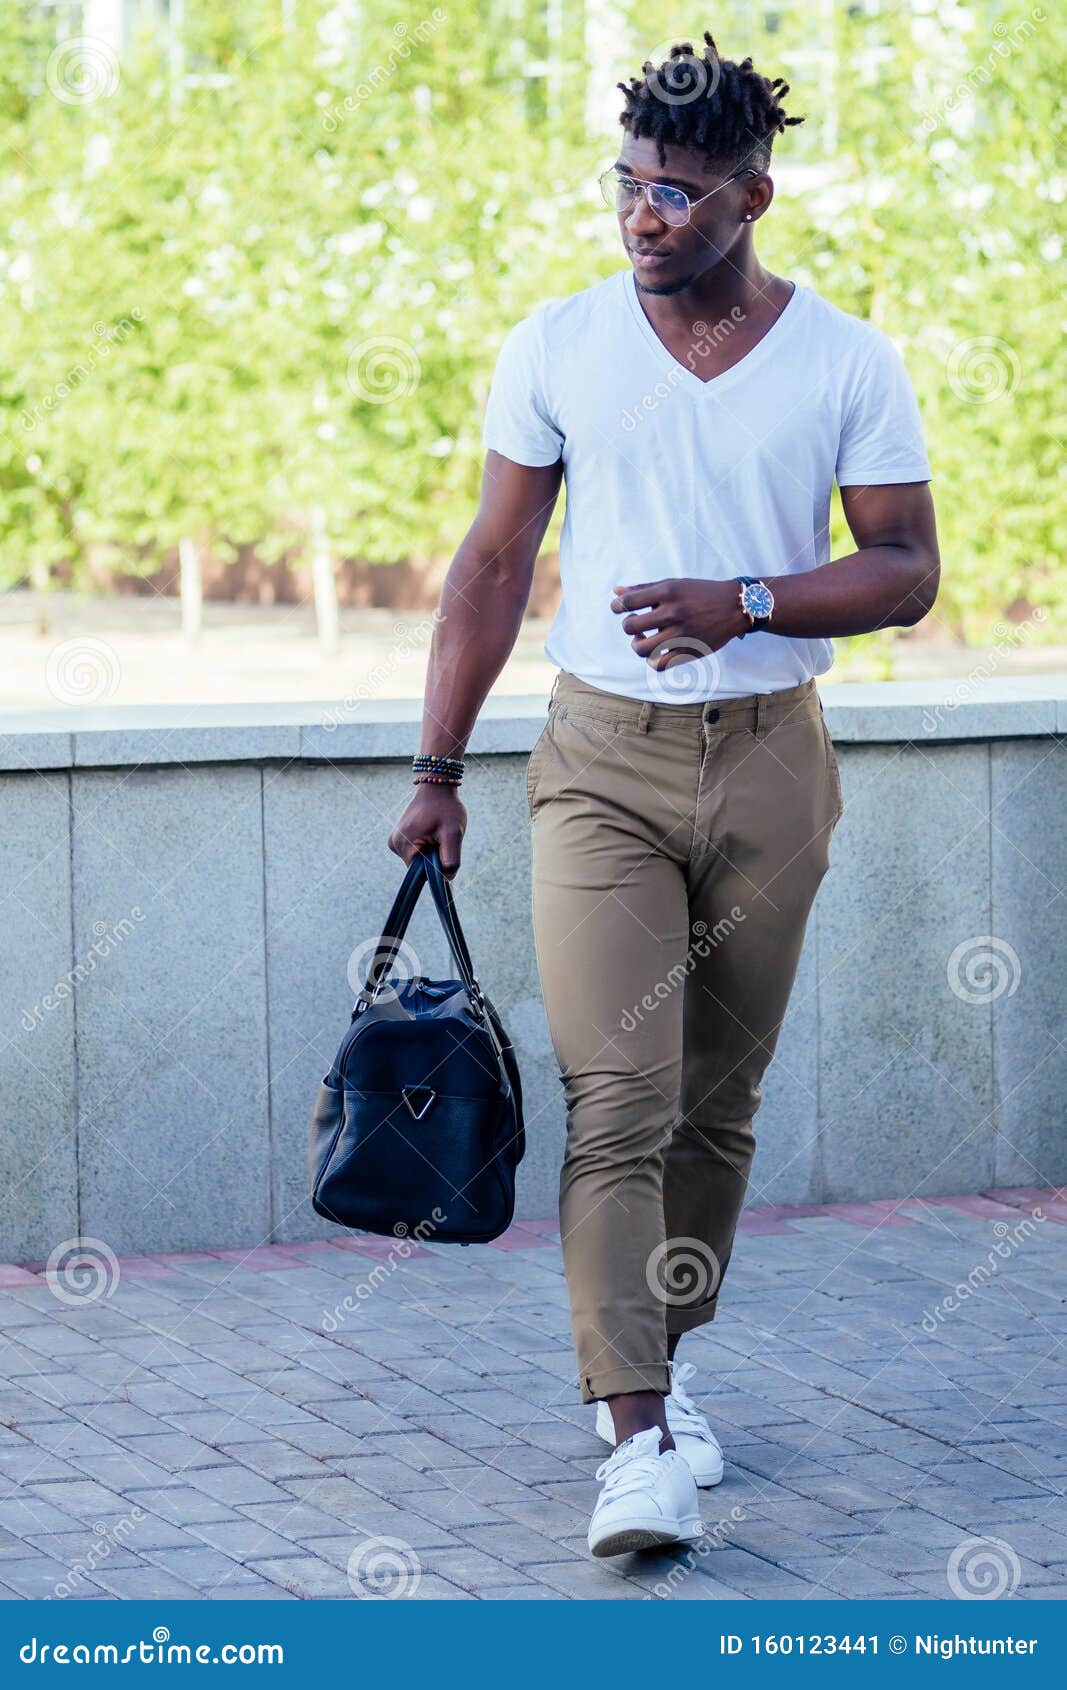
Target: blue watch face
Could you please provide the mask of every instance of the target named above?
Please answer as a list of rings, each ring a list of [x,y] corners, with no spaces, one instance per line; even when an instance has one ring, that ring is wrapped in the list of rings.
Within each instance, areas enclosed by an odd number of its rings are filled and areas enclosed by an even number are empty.
[[[746,585],[744,593],[744,601],[746,610],[757,620],[769,617],[773,608],[773,596],[767,587],[761,583]]]

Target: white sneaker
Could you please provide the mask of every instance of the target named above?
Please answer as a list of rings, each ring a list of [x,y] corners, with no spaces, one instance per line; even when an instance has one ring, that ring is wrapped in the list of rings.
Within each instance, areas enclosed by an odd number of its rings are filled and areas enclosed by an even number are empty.
[[[596,1476],[604,1485],[590,1521],[588,1540],[590,1552],[599,1558],[655,1547],[697,1542],[703,1534],[697,1489],[690,1468],[677,1451],[659,1451],[661,1432],[654,1426],[628,1437],[596,1471]]]
[[[724,1464],[722,1450],[705,1417],[683,1388],[696,1371],[693,1363],[670,1363],[671,1389],[665,1400],[666,1420],[678,1452],[686,1461],[698,1487],[709,1488],[718,1484],[723,1476]],[[606,1401],[598,1401],[596,1415],[596,1431],[606,1442],[615,1443],[612,1415]]]

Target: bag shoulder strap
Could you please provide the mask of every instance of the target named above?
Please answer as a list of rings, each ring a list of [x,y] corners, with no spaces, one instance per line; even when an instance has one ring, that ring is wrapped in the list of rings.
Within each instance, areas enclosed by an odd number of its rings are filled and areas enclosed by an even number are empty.
[[[437,847],[431,844],[426,853],[426,876],[437,911],[470,998],[473,1011],[485,1027],[494,1049],[498,1065],[502,1090],[505,1096],[511,1096],[512,1087],[493,1015],[489,1013],[485,998],[475,972],[468,945],[462,930],[450,883],[443,873]]]
[[[475,972],[469,949],[461,927],[450,883],[443,873],[436,847],[431,847],[426,853],[426,875],[437,912],[464,982],[480,1009],[484,1009],[484,999]]]

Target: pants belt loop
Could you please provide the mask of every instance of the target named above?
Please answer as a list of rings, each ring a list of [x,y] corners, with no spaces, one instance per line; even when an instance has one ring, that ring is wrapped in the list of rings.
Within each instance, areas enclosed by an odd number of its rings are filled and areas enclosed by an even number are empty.
[[[642,704],[637,721],[637,728],[639,732],[646,733],[655,707],[653,701],[645,700]]]
[[[762,740],[766,736],[768,725],[767,721],[768,707],[772,695],[768,694],[757,694],[756,725],[755,732],[757,740]]]

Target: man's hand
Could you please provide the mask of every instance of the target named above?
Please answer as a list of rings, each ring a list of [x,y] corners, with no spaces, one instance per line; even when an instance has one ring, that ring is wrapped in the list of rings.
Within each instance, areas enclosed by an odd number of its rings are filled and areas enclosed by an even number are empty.
[[[615,586],[611,609],[624,618],[621,625],[635,652],[657,670],[696,660],[718,650],[750,629],[750,622],[740,607],[738,582],[679,578],[628,586]]]
[[[459,871],[463,838],[467,823],[467,813],[456,784],[441,782],[420,782],[415,784],[414,793],[388,839],[388,847],[409,866],[418,850],[424,846],[436,844],[445,880],[452,880]]]

